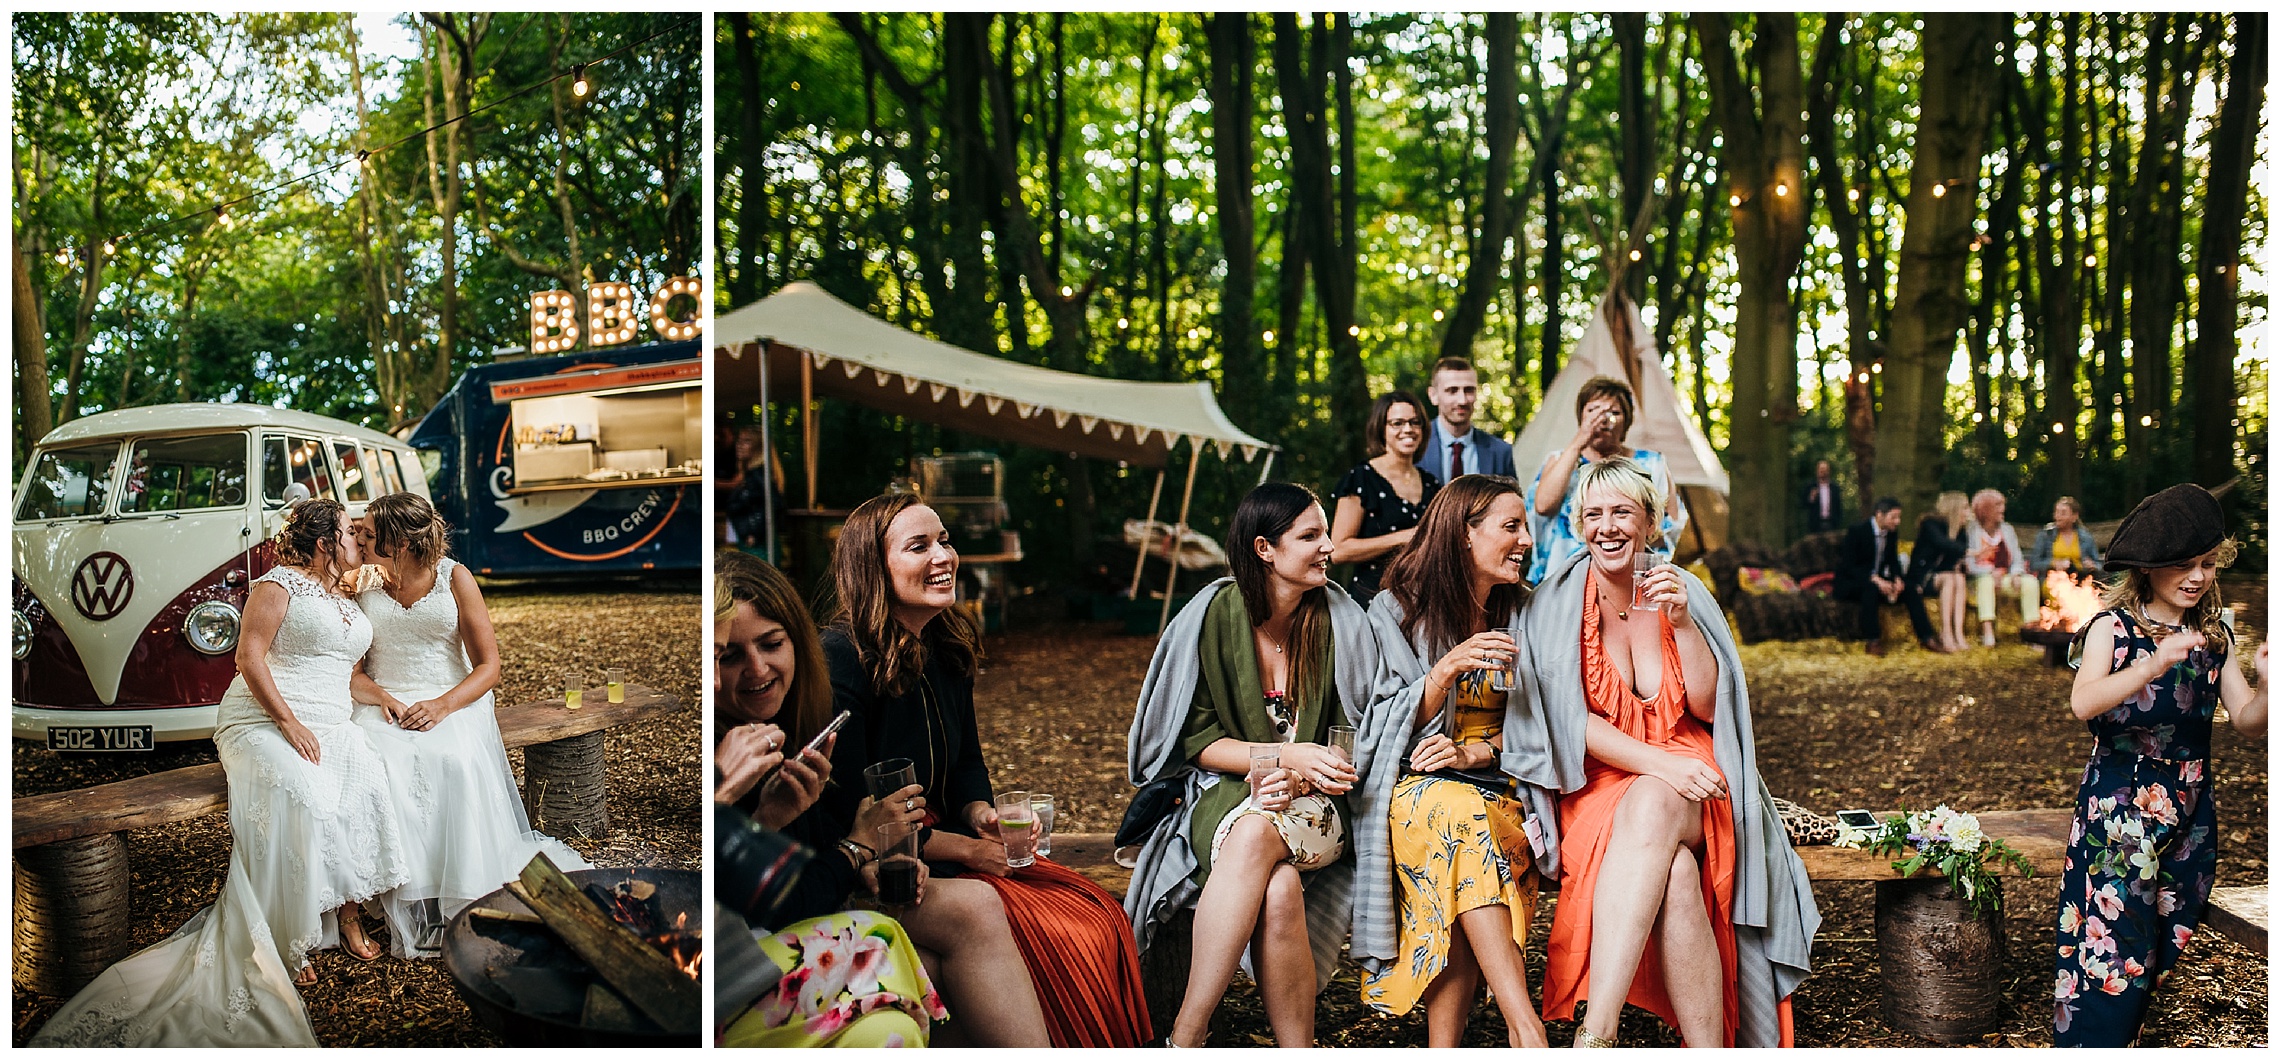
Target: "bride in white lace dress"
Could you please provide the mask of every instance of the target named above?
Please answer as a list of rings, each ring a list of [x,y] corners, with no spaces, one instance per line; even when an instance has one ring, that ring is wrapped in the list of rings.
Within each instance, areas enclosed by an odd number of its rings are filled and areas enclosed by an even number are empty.
[[[368,735],[386,765],[408,852],[408,880],[380,902],[390,928],[392,952],[401,957],[433,956],[437,929],[467,905],[515,878],[535,853],[544,852],[564,871],[588,866],[573,849],[531,829],[510,769],[494,710],[492,691],[500,679],[499,654],[488,611],[473,575],[445,555],[446,526],[425,498],[397,492],[375,499],[355,527],[360,542],[382,576],[359,593],[358,602],[375,630],[370,650],[353,682],[356,724]]]
[[[53,1016],[30,1041],[34,1046],[189,1046],[318,1045],[296,986],[316,981],[308,951],[338,943],[362,960],[377,958],[380,949],[364,934],[358,903],[405,881],[405,857],[385,770],[364,731],[351,722],[350,677],[371,639],[371,628],[356,605],[333,588],[361,558],[345,511],[337,501],[317,500],[295,506],[277,543],[280,564],[251,585],[236,657],[239,673],[219,705],[215,743],[227,775],[232,854],[220,897],[168,938],[108,968]]]

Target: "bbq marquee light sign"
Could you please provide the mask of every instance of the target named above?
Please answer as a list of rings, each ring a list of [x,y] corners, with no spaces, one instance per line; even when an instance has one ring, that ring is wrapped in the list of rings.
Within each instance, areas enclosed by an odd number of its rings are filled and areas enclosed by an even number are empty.
[[[631,341],[637,329],[638,315],[636,293],[630,284],[604,281],[588,287],[584,317],[589,347],[613,346]],[[702,283],[697,278],[684,276],[670,279],[653,294],[646,306],[650,327],[664,340],[681,340],[698,336],[702,311]],[[531,351],[538,354],[557,353],[576,348],[581,331],[578,300],[571,291],[555,290],[534,293],[531,297]],[[686,296],[691,304],[685,319],[673,315],[670,307],[675,298]]]

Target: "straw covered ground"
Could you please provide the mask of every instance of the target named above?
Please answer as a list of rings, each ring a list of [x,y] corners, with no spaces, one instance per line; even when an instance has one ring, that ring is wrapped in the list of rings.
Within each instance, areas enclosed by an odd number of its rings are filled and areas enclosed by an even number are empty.
[[[1906,641],[1884,658],[1868,658],[1857,643],[1830,640],[1744,645],[1761,771],[1773,793],[1825,814],[1848,808],[1925,808],[1940,802],[1968,811],[2071,807],[2088,740],[2064,708],[2071,672],[2050,669],[2007,634],[1999,647],[1958,656],[1927,654]],[[1056,793],[1061,832],[1114,831],[1132,790],[1125,778],[1125,734],[1154,640],[1122,635],[1114,626],[1058,623],[993,637],[976,698],[994,779],[1000,788],[1028,787]],[[1896,1033],[1881,1018],[1872,883],[1823,883],[1815,889],[1824,922],[1815,947],[1815,972],[1793,1001],[1798,1045],[1930,1046],[1938,1043]],[[2142,1044],[2262,1046],[2267,1040],[2267,965],[2263,957],[2210,931],[2202,931],[2166,987]],[[2056,879],[2040,878],[2010,884],[2002,1030],[1986,1045],[2050,1045]],[[2266,878],[2268,771],[2265,743],[2220,726],[2214,749],[2220,841],[2219,885],[2261,884]],[[1357,975],[1350,966],[1319,999],[1317,1029],[1323,1045],[1425,1045],[1423,1013],[1382,1018],[1360,1004]],[[1215,1044],[1271,1044],[1256,992],[1240,979],[1223,1004]],[[1623,1023],[1624,1044],[1679,1044],[1652,1016],[1633,1008]],[[1484,1000],[1469,1025],[1466,1045],[1503,1045],[1503,1021]],[[2247,617],[2264,615],[2263,585],[2227,582],[2225,594]],[[1543,947],[1552,906],[1546,902],[1528,953],[1531,981],[1540,991]],[[1574,1024],[1550,1023],[1552,1045],[1568,1043]]]
[[[678,696],[684,709],[662,718],[612,731],[607,736],[610,830],[601,838],[566,840],[596,865],[701,868],[701,751],[698,697],[704,630],[699,599],[692,590],[620,585],[587,592],[514,585],[485,588],[504,659],[500,701],[520,702],[543,697],[563,665],[624,665],[630,681]],[[302,991],[321,1043],[332,1046],[434,1046],[503,1044],[474,1021],[437,960],[406,961],[387,956],[365,965],[334,949],[316,955],[319,983]],[[230,838],[225,814],[129,834],[135,948],[159,941],[217,896],[227,865]],[[29,741],[15,741],[14,789],[17,796],[63,790],[216,760],[211,742],[177,745],[143,757],[58,756]],[[64,1000],[17,991],[14,1008],[14,1042],[21,1047]],[[520,781],[523,754],[517,749],[508,755]]]

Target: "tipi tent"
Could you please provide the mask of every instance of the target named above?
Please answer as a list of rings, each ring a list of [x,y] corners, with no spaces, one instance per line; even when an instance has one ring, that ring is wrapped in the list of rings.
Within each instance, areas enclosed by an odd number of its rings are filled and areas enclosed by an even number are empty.
[[[1658,451],[1667,458],[1672,477],[1691,516],[1678,548],[1682,559],[1723,546],[1728,523],[1729,477],[1680,395],[1635,305],[1617,289],[1611,289],[1601,302],[1586,333],[1548,389],[1539,408],[1512,445],[1515,470],[1525,485],[1552,454],[1568,444],[1577,429],[1576,397],[1586,380],[1603,374],[1628,381],[1638,400],[1637,419],[1625,441],[1630,446]]]

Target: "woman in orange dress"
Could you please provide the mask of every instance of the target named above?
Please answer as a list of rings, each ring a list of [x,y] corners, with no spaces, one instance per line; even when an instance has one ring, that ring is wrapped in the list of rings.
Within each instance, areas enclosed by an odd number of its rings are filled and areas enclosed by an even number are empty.
[[[1787,995],[1803,977],[1815,915],[1810,889],[1756,775],[1738,661],[1715,602],[1697,580],[1665,562],[1642,576],[1634,593],[1633,557],[1659,523],[1662,498],[1651,478],[1624,459],[1594,463],[1579,486],[1574,529],[1586,550],[1551,573],[1536,591],[1546,613],[1531,616],[1533,662],[1548,708],[1585,711],[1584,786],[1562,797],[1560,811],[1562,887],[1549,939],[1543,1018],[1572,1019],[1578,999],[1590,1002],[1575,1037],[1578,1046],[1612,1045],[1624,1002],[1645,1008],[1679,1030],[1687,1046],[1790,1045]],[[1737,891],[1746,879],[1755,901],[1737,909]]]

